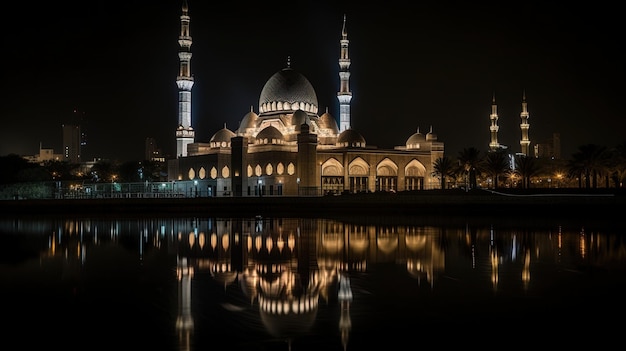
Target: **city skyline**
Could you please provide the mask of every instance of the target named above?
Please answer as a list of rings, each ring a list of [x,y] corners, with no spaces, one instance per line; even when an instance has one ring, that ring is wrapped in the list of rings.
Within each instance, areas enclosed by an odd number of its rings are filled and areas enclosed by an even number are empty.
[[[208,141],[214,133],[225,126],[232,130],[250,108],[258,112],[258,98],[264,82],[290,60],[292,67],[308,77],[316,91],[321,112],[327,109],[338,120],[339,69],[337,61],[342,20],[345,13],[350,43],[351,126],[362,134],[369,145],[384,147],[401,146],[416,129],[426,133],[431,127],[445,145],[445,154],[454,157],[463,147],[475,147],[484,152],[488,151],[491,105],[494,94],[498,108],[498,142],[508,146],[510,153],[519,151],[522,93],[526,95],[531,146],[545,141],[557,132],[561,137],[563,158],[568,158],[580,145],[592,143],[611,147],[625,141],[624,86],[624,56],[617,43],[617,23],[607,18],[597,25],[592,19],[601,13],[592,9],[552,8],[529,3],[516,11],[495,7],[456,8],[445,12],[440,6],[372,8],[313,3],[307,12],[249,8],[227,14],[206,3],[189,0],[192,44],[191,71],[194,77],[192,121],[197,142]],[[29,10],[23,35],[5,31],[10,55],[26,69],[9,71],[7,101],[2,108],[5,123],[0,140],[0,154],[34,155],[41,145],[61,153],[62,123],[76,110],[82,111],[88,124],[85,157],[142,160],[146,138],[153,138],[165,154],[174,155],[177,108],[178,39],[181,1],[143,6],[137,2],[115,8],[100,2],[82,3],[71,1],[67,4],[41,5]],[[62,17],[48,17],[49,5],[62,7]]]

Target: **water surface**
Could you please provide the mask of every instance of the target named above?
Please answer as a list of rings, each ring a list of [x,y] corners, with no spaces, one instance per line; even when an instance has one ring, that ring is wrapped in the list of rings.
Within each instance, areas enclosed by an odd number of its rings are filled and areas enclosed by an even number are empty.
[[[484,218],[470,221],[400,221],[391,217],[374,221],[303,218],[125,218],[121,219],[57,217],[53,218],[6,219],[0,221],[0,295],[2,299],[5,343],[24,349],[51,347],[67,350],[114,349],[199,350],[369,350],[373,346],[391,349],[445,347],[533,348],[539,345],[600,347],[622,342],[626,292],[626,245],[622,226],[590,227],[576,223],[513,224]]]

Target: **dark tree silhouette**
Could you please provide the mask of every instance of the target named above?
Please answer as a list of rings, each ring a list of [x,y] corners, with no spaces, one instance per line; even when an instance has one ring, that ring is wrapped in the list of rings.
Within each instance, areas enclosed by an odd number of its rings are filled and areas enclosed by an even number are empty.
[[[455,169],[456,169],[454,161],[450,157],[444,156],[436,159],[433,165],[433,176],[438,177],[441,183],[441,189],[446,189],[446,179],[450,176],[454,176]]]
[[[496,190],[499,184],[498,180],[500,176],[504,176],[508,175],[511,171],[511,169],[508,157],[506,154],[500,151],[495,151],[493,152],[488,152],[484,159],[483,166],[485,172],[489,174],[493,179],[493,186]]]
[[[535,158],[529,156],[523,155],[515,155],[515,172],[521,179],[523,188],[526,189],[530,188],[531,182],[531,178],[539,173],[541,169],[540,168]]]
[[[597,188],[598,178],[603,172],[606,172],[609,158],[606,146],[601,146],[594,144],[587,144],[579,147],[577,152],[573,154],[571,159],[568,164],[569,174],[572,175],[578,175],[579,179],[579,186],[582,185],[582,178],[584,178],[585,184],[585,188]]]
[[[481,173],[481,164],[480,151],[474,147],[470,147],[466,148],[459,152],[458,156],[459,166],[459,170],[465,174],[468,178],[469,184],[468,183],[469,188],[474,189],[477,187],[477,178]]]

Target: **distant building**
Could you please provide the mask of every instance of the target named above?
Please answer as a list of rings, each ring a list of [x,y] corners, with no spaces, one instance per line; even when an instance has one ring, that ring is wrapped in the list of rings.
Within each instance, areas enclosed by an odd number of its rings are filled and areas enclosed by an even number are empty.
[[[153,161],[165,162],[165,158],[162,154],[161,150],[158,146],[155,139],[150,137],[148,137],[145,141],[145,155],[144,159],[146,160]]]
[[[81,163],[81,131],[79,125],[71,124],[63,124],[62,129],[63,157],[65,161],[72,163]]]
[[[40,142],[39,149],[39,153],[35,155],[29,156],[23,156],[28,162],[42,164],[48,161],[60,161],[64,160],[64,154],[55,154],[53,148],[43,148]]]
[[[535,144],[534,149],[535,157],[540,158],[561,159],[561,152],[560,133],[553,133],[552,137],[542,142]]]

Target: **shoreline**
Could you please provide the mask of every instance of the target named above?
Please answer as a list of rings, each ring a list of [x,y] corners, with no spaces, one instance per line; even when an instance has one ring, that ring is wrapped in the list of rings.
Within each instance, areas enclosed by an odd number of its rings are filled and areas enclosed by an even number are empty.
[[[428,216],[467,217],[495,217],[537,220],[543,218],[576,218],[615,222],[620,221],[626,204],[626,196],[620,193],[549,193],[515,194],[482,190],[477,192],[427,192],[406,194],[376,193],[354,194],[335,196],[299,196],[295,197],[279,196],[245,197],[147,198],[56,199],[0,200],[0,217],[65,216],[98,216],[132,217],[159,216],[178,217],[182,216],[243,217],[263,216],[268,217],[330,217],[379,216],[418,217]]]

